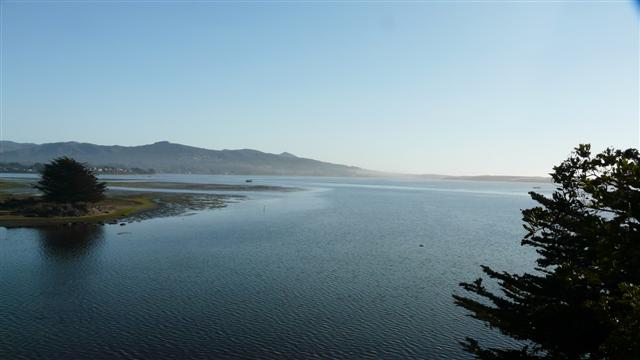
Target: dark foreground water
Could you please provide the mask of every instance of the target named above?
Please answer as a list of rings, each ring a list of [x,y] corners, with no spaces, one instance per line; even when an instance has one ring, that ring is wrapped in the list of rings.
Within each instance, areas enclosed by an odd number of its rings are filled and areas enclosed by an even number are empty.
[[[81,227],[58,229],[0,229],[0,359],[83,359],[116,358],[140,359],[231,358],[382,358],[467,359],[456,342],[471,334],[489,344],[506,344],[510,341],[489,330],[453,305],[451,296],[460,281],[471,280],[480,274],[480,263],[515,272],[532,268],[533,251],[519,246],[522,230],[519,210],[533,205],[527,195],[533,184],[465,182],[414,182],[366,179],[256,178],[254,184],[296,185],[310,189],[305,192],[250,194],[249,199],[222,209],[170,218],[155,219],[123,226]],[[201,182],[242,182],[241,178],[157,176],[153,179]]]

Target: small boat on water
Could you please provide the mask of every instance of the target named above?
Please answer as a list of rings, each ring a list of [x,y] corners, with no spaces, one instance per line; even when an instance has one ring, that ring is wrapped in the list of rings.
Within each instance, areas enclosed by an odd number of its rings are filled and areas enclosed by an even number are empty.
[[[252,179],[248,179],[244,181],[247,183],[251,183],[254,181]]]

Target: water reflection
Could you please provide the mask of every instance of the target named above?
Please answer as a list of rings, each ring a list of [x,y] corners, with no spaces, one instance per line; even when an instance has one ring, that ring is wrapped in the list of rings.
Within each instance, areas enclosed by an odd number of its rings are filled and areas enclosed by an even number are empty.
[[[67,259],[75,259],[87,256],[97,248],[102,242],[104,235],[104,230],[102,226],[96,225],[76,225],[72,226],[52,227],[38,229],[42,252],[46,258]]]
[[[366,189],[336,186],[327,191],[258,196],[218,213],[145,221],[131,226],[67,227],[52,229],[11,229],[0,249],[0,358],[89,358],[125,357],[156,359],[183,358],[204,353],[210,358],[293,358],[326,357],[344,359],[359,357],[468,359],[456,343],[470,333],[484,333],[482,324],[469,320],[450,300],[457,283],[476,273],[479,262],[512,272],[523,272],[536,257],[514,240],[522,237],[520,209],[532,206],[529,198],[517,196],[477,196],[469,193],[396,191],[392,189]],[[494,346],[510,346],[503,338],[489,334],[482,342]],[[485,184],[486,189],[512,189],[501,184]],[[130,236],[117,236],[124,229],[132,231]],[[460,183],[445,183],[450,189]],[[523,184],[521,193],[531,186]]]

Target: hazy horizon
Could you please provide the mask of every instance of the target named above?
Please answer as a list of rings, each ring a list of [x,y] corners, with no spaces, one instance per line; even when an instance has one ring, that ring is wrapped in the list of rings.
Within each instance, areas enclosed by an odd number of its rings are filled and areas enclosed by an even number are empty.
[[[475,177],[488,176],[501,176],[524,177],[548,177],[549,174],[539,175],[504,174],[497,175],[485,173],[479,174],[457,174],[435,173],[413,173],[391,172],[375,169],[362,168],[365,170],[370,170],[382,173],[388,173],[388,175],[403,177],[404,176],[437,175],[450,176]],[[149,145],[160,142],[169,142],[175,144],[179,144],[172,141],[160,140],[153,143],[132,145],[108,144],[97,144],[78,141],[64,141],[67,142],[71,142],[81,144],[90,144],[104,146],[125,146],[130,147]],[[255,150],[260,151],[262,150],[249,148],[227,149],[218,149],[204,148],[210,150]],[[286,151],[278,153],[270,153],[273,154],[282,154],[286,153],[297,157],[304,158],[305,157]],[[358,165],[349,164],[335,163],[339,165],[356,166]],[[47,144],[47,143],[24,142],[27,143],[33,143],[38,145]],[[4,152],[0,146],[0,155]],[[313,160],[324,161],[323,159],[311,159]],[[181,144],[179,145],[192,146],[188,144]],[[4,140],[8,142],[13,140]],[[53,143],[61,143],[59,142],[50,142]]]
[[[638,21],[633,2],[447,3],[198,3],[128,3],[26,2],[5,1],[1,3],[1,139],[39,143],[69,141],[130,146],[166,141],[210,149],[252,149],[272,153],[288,152],[306,158],[388,172],[418,174],[546,176],[579,143],[592,143],[595,152],[609,146],[620,148],[637,147],[640,140],[638,118]]]

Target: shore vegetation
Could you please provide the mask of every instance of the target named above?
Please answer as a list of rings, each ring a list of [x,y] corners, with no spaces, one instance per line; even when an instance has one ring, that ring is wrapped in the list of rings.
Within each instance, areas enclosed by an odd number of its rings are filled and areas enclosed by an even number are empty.
[[[559,185],[550,198],[531,191],[531,196],[539,205],[522,211],[526,234],[521,245],[532,246],[539,255],[534,273],[516,274],[495,270],[487,266],[482,267],[483,273],[493,282],[488,286],[483,278],[461,284],[468,296],[454,295],[455,303],[468,311],[472,317],[522,343],[519,348],[494,348],[485,346],[471,336],[461,345],[479,359],[640,359],[640,154],[637,149],[618,150],[608,149],[594,156],[589,145],[580,145],[569,158],[554,168],[553,181]]]

